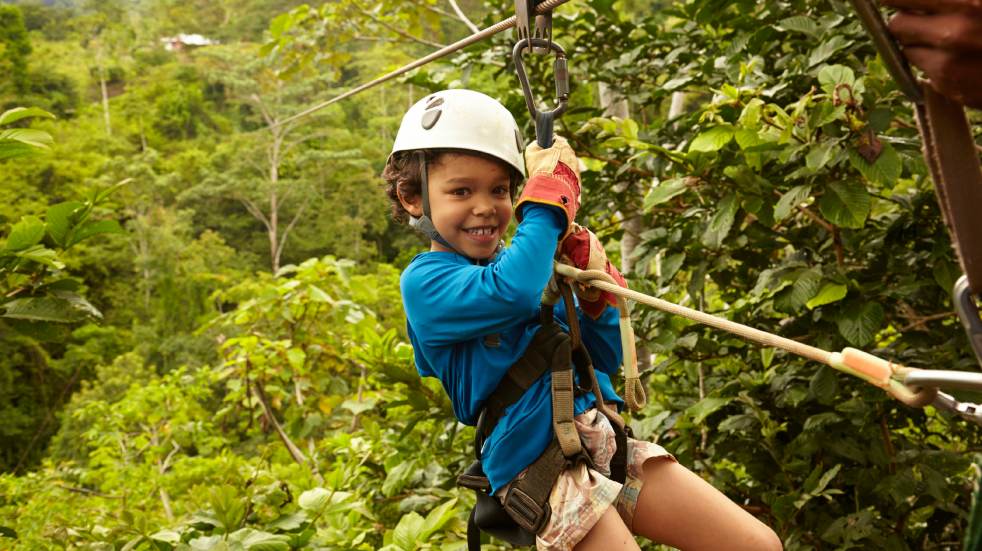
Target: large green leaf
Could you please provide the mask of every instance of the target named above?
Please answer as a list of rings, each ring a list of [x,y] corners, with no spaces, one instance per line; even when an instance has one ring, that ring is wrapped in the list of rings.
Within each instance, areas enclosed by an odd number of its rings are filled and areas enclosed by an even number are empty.
[[[417,549],[418,547],[417,543],[421,543],[420,538],[423,528],[425,519],[416,512],[409,512],[401,517],[393,533],[393,544],[406,551]]]
[[[840,313],[837,323],[840,334],[851,344],[855,346],[863,346],[871,342],[882,325],[884,318],[884,310],[878,303],[868,302],[863,304],[857,303],[850,306]]]
[[[686,191],[686,182],[685,178],[677,178],[660,182],[649,191],[644,198],[643,205],[643,210],[648,213],[652,208],[669,200],[674,197],[683,193]]]
[[[32,297],[15,299],[4,304],[4,312],[0,317],[34,321],[42,321],[64,323],[72,323],[84,320],[90,316],[87,312],[78,308],[70,301],[63,298],[50,297]]]
[[[76,222],[76,213],[85,206],[81,203],[76,201],[69,201],[56,204],[48,208],[46,215],[46,223],[48,233],[54,242],[63,247],[67,245],[68,234]]]
[[[45,226],[41,220],[34,216],[25,216],[11,228],[10,233],[7,238],[4,248],[9,251],[19,251],[37,244],[44,238]]]
[[[825,283],[815,296],[808,300],[806,304],[807,308],[812,309],[819,306],[832,303],[841,300],[846,296],[848,289],[846,285],[831,283]]]
[[[721,149],[734,138],[734,129],[731,125],[725,124],[710,129],[700,134],[693,139],[689,146],[689,152],[713,152]]]
[[[79,227],[70,245],[80,242],[86,239],[99,234],[116,233],[124,233],[123,229],[117,221],[113,219],[87,222]]]
[[[825,192],[819,201],[819,207],[822,214],[828,221],[836,225],[847,228],[862,228],[870,211],[871,205],[871,198],[865,187],[857,183],[833,182],[826,187]]]
[[[46,149],[53,143],[52,137],[46,132],[34,129],[25,129],[17,128],[15,129],[9,129],[0,131],[0,144],[7,142],[18,142],[35,148]]]
[[[781,196],[774,209],[774,220],[777,222],[782,220],[788,216],[794,208],[804,202],[810,196],[811,186],[807,185],[800,185],[793,188]]]
[[[732,401],[733,397],[706,397],[687,409],[686,414],[691,420],[693,424],[698,425],[702,423],[708,416],[727,405]]]
[[[848,148],[848,155],[851,165],[859,171],[869,181],[880,184],[893,185],[902,174],[902,163],[899,155],[890,143],[884,143],[875,161],[871,163],[867,160],[854,148]]]
[[[716,211],[712,217],[702,239],[703,243],[708,247],[713,248],[718,248],[726,237],[730,231],[739,208],[739,203],[735,194],[732,193],[725,196],[718,206]]]
[[[15,107],[0,114],[0,125],[6,125],[28,117],[35,117],[56,118],[52,114],[39,108],[33,107]]]

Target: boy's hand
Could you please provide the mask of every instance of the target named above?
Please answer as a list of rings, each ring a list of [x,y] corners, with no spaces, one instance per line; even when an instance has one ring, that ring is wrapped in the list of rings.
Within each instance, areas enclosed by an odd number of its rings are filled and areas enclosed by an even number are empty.
[[[903,47],[903,52],[910,62],[924,71],[929,80],[930,86],[938,92],[970,107],[982,108],[982,0],[880,0],[881,4],[897,8],[898,12],[890,20],[889,29]]]
[[[560,262],[577,267],[582,270],[597,270],[610,274],[620,286],[626,287],[626,283],[623,277],[615,267],[609,261],[602,245],[596,235],[586,228],[573,224],[570,232],[560,245]],[[608,305],[616,305],[616,298],[612,293],[582,284],[577,283],[574,288],[580,300],[581,310],[594,319],[598,318]]]
[[[579,161],[565,139],[556,135],[553,146],[544,150],[534,142],[526,148],[525,157],[528,179],[515,207],[517,219],[521,222],[522,214],[522,205],[527,202],[553,205],[562,208],[566,214],[567,228],[563,236],[569,232],[568,227],[573,223],[580,204],[580,185],[578,169]]]

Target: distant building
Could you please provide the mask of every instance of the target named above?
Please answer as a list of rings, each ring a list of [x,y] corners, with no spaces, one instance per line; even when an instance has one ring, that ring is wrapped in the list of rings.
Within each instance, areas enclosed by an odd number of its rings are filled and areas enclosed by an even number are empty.
[[[180,51],[191,48],[217,44],[218,42],[205,37],[199,34],[181,34],[171,37],[165,37],[160,39],[167,51]]]

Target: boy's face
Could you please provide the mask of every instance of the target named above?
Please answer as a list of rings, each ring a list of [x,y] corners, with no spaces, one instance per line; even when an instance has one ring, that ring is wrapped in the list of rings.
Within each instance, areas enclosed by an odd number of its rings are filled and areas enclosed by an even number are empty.
[[[475,259],[487,259],[492,257],[510,222],[513,213],[510,191],[510,174],[502,164],[473,155],[452,153],[443,155],[428,167],[429,196],[432,221],[437,230],[458,252]],[[445,247],[432,241],[431,250],[446,251]]]

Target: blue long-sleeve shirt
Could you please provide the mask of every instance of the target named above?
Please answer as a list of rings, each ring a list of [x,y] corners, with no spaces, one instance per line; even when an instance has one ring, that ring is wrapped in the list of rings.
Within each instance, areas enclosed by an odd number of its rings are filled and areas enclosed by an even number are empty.
[[[497,254],[486,266],[476,265],[461,255],[448,252],[428,252],[417,255],[401,275],[401,290],[417,369],[421,376],[438,377],[449,397],[458,421],[474,426],[484,403],[511,366],[521,357],[540,325],[538,314],[542,292],[552,274],[553,254],[565,220],[556,207],[528,203],[511,245]],[[494,492],[507,483],[541,454],[552,439],[551,374],[546,372],[506,411],[484,444],[481,463]],[[618,370],[622,357],[617,309],[608,307],[597,320],[578,314],[583,342],[591,355],[604,400],[623,403],[614,390],[609,377]],[[574,414],[580,414],[595,403],[594,396],[590,393],[575,398]],[[557,321],[566,326],[565,310],[561,301],[555,311]],[[497,333],[499,339],[484,339]]]

